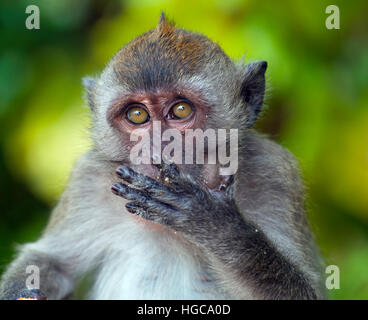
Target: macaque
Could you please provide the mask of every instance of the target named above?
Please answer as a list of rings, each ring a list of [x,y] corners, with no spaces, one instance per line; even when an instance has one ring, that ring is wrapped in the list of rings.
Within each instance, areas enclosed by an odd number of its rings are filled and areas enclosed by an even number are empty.
[[[21,246],[18,255],[2,276],[0,295],[2,299],[73,299],[82,280],[88,276],[91,280],[83,298],[90,299],[321,299],[325,297],[321,268],[321,259],[306,220],[304,190],[296,162],[291,154],[282,147],[252,129],[264,104],[266,61],[245,63],[232,61],[217,44],[202,35],[177,28],[162,15],[157,27],[136,38],[118,51],[98,77],[84,79],[92,120],[92,149],[78,160],[71,174],[70,181],[53,212],[47,227],[38,241]],[[153,123],[160,124],[162,132],[172,128],[184,136],[188,130],[227,130],[225,142],[229,142],[229,130],[235,129],[237,133],[237,171],[229,173],[217,163],[178,163],[162,156],[162,151],[170,142],[164,140],[159,148],[153,148]],[[147,154],[152,163],[134,162],[129,155],[145,133],[150,135]],[[39,269],[39,288],[28,288],[26,268],[31,265]],[[209,158],[210,142],[203,148],[205,160]],[[230,151],[219,144],[211,149]]]

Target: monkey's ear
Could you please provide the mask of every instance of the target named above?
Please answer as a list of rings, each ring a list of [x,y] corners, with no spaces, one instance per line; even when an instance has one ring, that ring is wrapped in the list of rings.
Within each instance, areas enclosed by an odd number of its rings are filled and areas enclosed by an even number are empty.
[[[94,78],[90,77],[86,77],[82,79],[82,81],[83,85],[87,93],[87,97],[89,106],[90,106],[91,110],[94,110],[93,92],[94,91],[95,83],[96,82]]]
[[[247,64],[244,70],[243,81],[241,89],[241,94],[242,98],[246,105],[247,110],[249,119],[249,126],[252,126],[256,120],[260,111],[262,107],[264,97],[265,89],[265,72],[267,68],[267,61],[257,61]]]

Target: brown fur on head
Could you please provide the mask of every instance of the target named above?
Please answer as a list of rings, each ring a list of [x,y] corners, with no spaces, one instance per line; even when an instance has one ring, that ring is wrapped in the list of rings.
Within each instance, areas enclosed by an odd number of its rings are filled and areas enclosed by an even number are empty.
[[[155,120],[161,121],[163,129],[176,126],[179,130],[187,128],[222,129],[239,128],[239,141],[256,119],[263,102],[264,86],[264,74],[267,66],[265,62],[251,63],[245,67],[232,61],[217,44],[202,35],[177,28],[162,15],[157,27],[134,39],[117,52],[100,76],[96,81],[89,79],[85,81],[89,99],[93,112],[94,125],[92,131],[96,148],[107,160],[122,161],[129,163],[129,135],[132,128],[124,119],[126,106],[134,102],[144,104]],[[192,102],[197,113],[191,123],[174,124],[164,120],[161,113],[177,98],[185,98]],[[145,124],[146,130],[151,130],[150,124]]]
[[[111,63],[112,68],[119,82],[133,91],[138,90],[153,90],[161,88],[170,89],[174,86],[184,77],[190,77],[201,73],[208,63],[215,57],[224,65],[231,64],[230,60],[221,49],[218,45],[202,35],[192,33],[175,27],[173,23],[168,22],[164,15],[162,15],[158,25],[155,29],[149,31],[135,39],[122,48],[115,56]]]

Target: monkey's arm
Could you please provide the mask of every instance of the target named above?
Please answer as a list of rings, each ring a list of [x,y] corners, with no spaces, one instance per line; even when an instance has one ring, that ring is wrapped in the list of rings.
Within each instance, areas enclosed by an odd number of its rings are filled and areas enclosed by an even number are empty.
[[[70,209],[68,204],[70,201],[69,191],[66,191],[62,196],[57,206],[53,211],[51,220],[57,220],[59,226],[46,231],[40,239],[33,243],[29,243],[21,246],[18,251],[17,257],[9,266],[1,278],[0,287],[0,299],[13,300],[20,298],[19,297],[41,299],[46,298],[51,300],[58,299],[64,299],[70,294],[74,287],[74,275],[78,265],[72,266],[74,262],[71,258],[75,253],[75,244],[73,247],[71,237],[66,236],[65,232],[67,221],[64,217],[68,215]],[[39,290],[35,289],[31,290],[28,289],[29,284],[39,286]]]
[[[82,170],[85,166],[89,170],[89,166],[85,165],[87,156],[78,161],[72,175],[70,183],[60,199],[58,204],[53,211],[47,228],[40,239],[35,242],[21,246],[16,258],[8,267],[0,279],[0,299],[16,299],[20,297],[46,298],[50,300],[67,298],[74,289],[76,276],[83,272],[82,267],[96,257],[90,251],[87,257],[83,256],[93,239],[86,237],[87,231],[81,227],[87,223],[83,216],[90,217],[92,209],[84,208],[81,204],[83,200],[83,185],[92,185],[79,182],[86,173]],[[27,273],[27,266],[34,266],[38,268],[40,290],[27,290],[27,280],[37,276],[37,272]],[[95,204],[89,198],[85,203],[90,204],[91,208],[97,208]]]
[[[32,294],[26,290],[26,279],[31,275],[26,273],[27,265],[34,265],[39,268],[40,282],[40,292],[49,299],[62,299],[69,298],[73,292],[80,278],[99,265],[108,246],[107,242],[110,237],[105,237],[100,235],[113,233],[117,225],[126,223],[121,216],[121,201],[111,193],[110,187],[115,177],[115,163],[110,166],[107,162],[96,161],[94,153],[92,151],[79,158],[71,174],[70,180],[56,207],[53,211],[48,225],[41,238],[35,242],[22,246],[16,258],[1,277],[0,286],[0,296],[3,300],[16,298],[21,294]],[[91,172],[95,173],[91,179]]]
[[[182,233],[191,241],[203,249],[207,254],[217,275],[227,288],[237,296],[241,298],[249,298],[249,287],[253,297],[267,299],[316,299],[317,295],[307,279],[300,270],[285,258],[256,226],[242,218],[234,202],[216,197],[190,178],[180,174],[175,165],[164,165],[163,170],[166,183],[161,183],[148,177],[139,174],[127,167],[119,167],[118,173],[121,178],[133,186],[131,187],[121,183],[114,184],[113,192],[130,201],[126,206],[128,211],[141,217],[159,223]]]
[[[62,263],[50,255],[40,252],[37,248],[37,243],[24,245],[17,259],[15,259],[4,274],[2,278],[0,289],[0,300],[15,300],[21,298],[27,298],[39,300],[48,299],[63,299],[70,293],[73,287],[73,277],[68,273],[66,268],[64,268]],[[39,290],[32,287],[39,282]]]

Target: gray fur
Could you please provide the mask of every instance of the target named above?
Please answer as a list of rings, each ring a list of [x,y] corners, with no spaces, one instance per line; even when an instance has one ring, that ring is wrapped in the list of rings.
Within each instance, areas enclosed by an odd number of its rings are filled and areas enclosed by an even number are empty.
[[[295,160],[285,149],[250,129],[256,119],[263,102],[265,63],[237,64],[231,61],[218,46],[203,36],[176,29],[180,39],[195,40],[208,49],[190,65],[180,66],[176,60],[181,55],[174,52],[175,58],[165,57],[165,72],[155,66],[156,73],[148,72],[147,68],[160,59],[160,45],[173,47],[170,43],[174,37],[168,26],[161,26],[158,30],[148,32],[140,41],[146,37],[152,54],[138,60],[126,50],[129,46],[118,52],[98,78],[84,80],[92,110],[93,126],[92,131],[93,149],[79,160],[73,171],[68,185],[53,213],[47,228],[39,240],[22,247],[18,256],[3,275],[0,290],[0,297],[4,299],[16,297],[20,283],[25,281],[25,267],[30,264],[39,265],[41,272],[41,291],[49,299],[60,299],[70,297],[83,274],[94,271],[95,281],[87,297],[93,299],[265,299],[324,298],[320,258],[305,218],[303,187]],[[112,185],[119,180],[114,170],[120,165],[129,165],[129,154],[121,135],[106,116],[112,104],[118,99],[138,90],[154,91],[181,88],[201,93],[201,97],[211,108],[205,128],[239,128],[239,169],[225,195],[218,196],[200,185],[205,166],[181,166],[177,189],[165,192],[160,197],[152,188],[151,193],[133,188],[117,190],[119,198],[110,191]],[[129,204],[140,193],[143,203],[136,202],[134,208]],[[146,73],[145,77],[132,83],[128,78],[140,75]],[[129,64],[135,68],[129,74],[125,72]],[[153,184],[160,190],[166,186]],[[165,41],[164,28],[169,30]],[[139,174],[140,167],[132,167]]]

